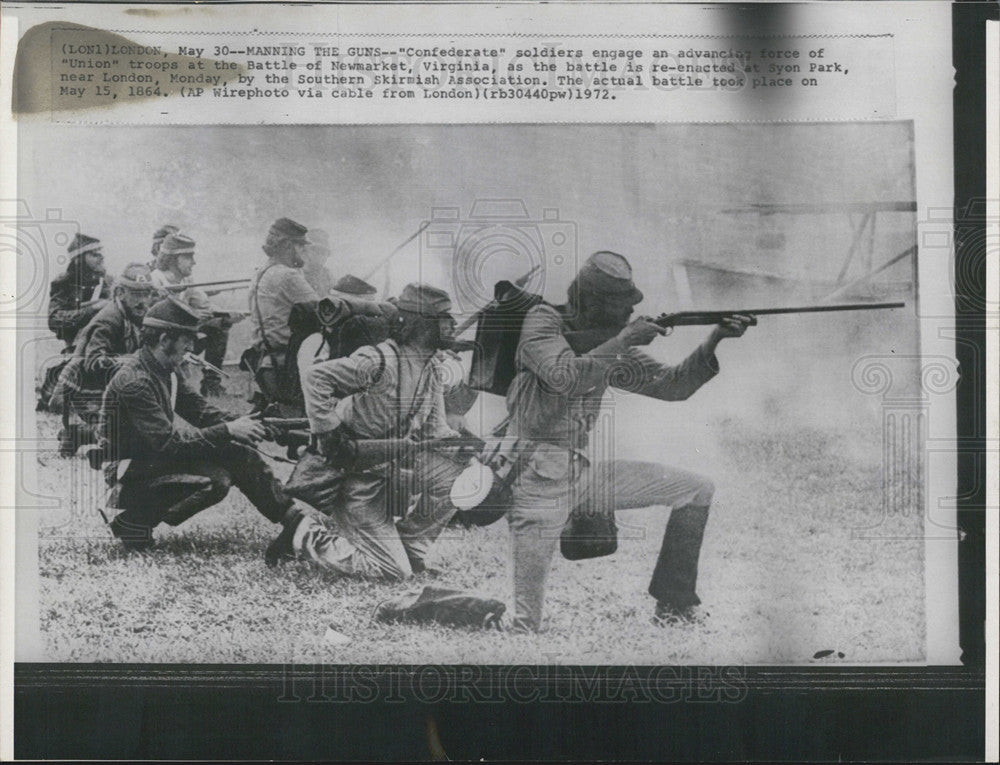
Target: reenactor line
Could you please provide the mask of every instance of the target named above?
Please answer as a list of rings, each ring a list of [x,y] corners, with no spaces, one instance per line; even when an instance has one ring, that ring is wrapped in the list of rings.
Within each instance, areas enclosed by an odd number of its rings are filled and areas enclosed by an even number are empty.
[[[706,476],[648,461],[590,461],[589,438],[609,386],[665,401],[685,400],[720,372],[715,350],[723,339],[741,337],[759,314],[900,307],[900,303],[665,314],[656,319],[631,317],[642,298],[627,258],[606,250],[589,256],[570,285],[565,305],[551,305],[525,290],[530,275],[496,284],[495,299],[458,328],[448,292],[428,284],[410,283],[396,297],[379,301],[376,288],[350,274],[333,282],[323,263],[330,252],[327,236],[284,217],[272,224],[262,247],[267,259],[249,280],[194,283],[195,242],[171,225],[154,234],[152,263],[130,263],[113,283],[104,271],[101,242],[79,234],[69,246],[70,266],[51,284],[50,327],[66,345],[65,360],[44,377],[38,409],[61,412],[60,453],[71,456],[83,445],[92,466],[103,471],[110,490],[101,510],[113,534],[128,550],[148,550],[160,522],[175,526],[223,500],[234,484],[278,530],[264,557],[268,566],[299,558],[333,573],[402,582],[426,570],[431,547],[449,524],[484,525],[507,516],[513,612],[500,601],[435,586],[379,604],[375,616],[382,621],[424,621],[532,632],[541,628],[547,579],[557,547],[571,561],[607,555],[617,550],[616,510],[660,506],[671,512],[647,591],[654,599],[653,624],[685,625],[704,619],[696,589],[699,555],[715,487]],[[245,316],[251,320],[254,341],[239,360],[258,386],[248,414],[227,413],[209,401],[219,395],[230,326]],[[681,364],[663,365],[638,349],[679,325],[711,325],[709,335]],[[507,417],[487,435],[472,434],[464,420],[481,390],[506,397]],[[249,288],[248,314],[220,311],[208,298],[237,284]],[[295,469],[284,484],[272,473],[267,459],[294,461]],[[287,446],[287,459],[264,453],[255,445],[266,439]],[[200,391],[191,385],[190,365],[203,367]],[[457,352],[472,349],[468,381]],[[474,344],[457,338],[475,323]]]

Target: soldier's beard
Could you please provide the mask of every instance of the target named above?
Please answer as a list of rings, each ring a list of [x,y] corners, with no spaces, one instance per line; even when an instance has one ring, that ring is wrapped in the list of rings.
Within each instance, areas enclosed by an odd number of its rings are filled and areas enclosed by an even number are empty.
[[[136,311],[123,301],[119,299],[119,303],[127,319],[134,325],[141,326],[147,308],[143,307],[141,311]]]

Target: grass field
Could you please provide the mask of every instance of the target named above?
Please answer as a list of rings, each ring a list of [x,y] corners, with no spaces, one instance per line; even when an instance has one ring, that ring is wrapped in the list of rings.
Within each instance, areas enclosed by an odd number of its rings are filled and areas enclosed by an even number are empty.
[[[338,578],[300,562],[268,570],[261,556],[277,531],[234,489],[224,502],[175,529],[161,526],[155,551],[141,556],[122,553],[93,507],[104,485],[82,458],[61,459],[55,451],[39,453],[38,486],[45,493],[69,498],[67,507],[44,513],[39,523],[40,621],[48,658],[58,661],[420,663],[744,664],[809,662],[817,651],[830,648],[845,655],[822,660],[864,663],[921,660],[925,643],[922,498],[910,475],[890,478],[909,502],[884,514],[880,424],[820,427],[763,421],[751,425],[731,419],[710,422],[720,445],[710,464],[717,489],[701,558],[699,592],[710,617],[700,626],[656,628],[650,622],[653,601],[645,592],[667,518],[664,507],[620,513],[620,551],[608,558],[574,563],[557,557],[550,579],[544,632],[530,636],[369,623],[375,604],[410,587],[430,583],[470,589],[507,600],[507,527],[503,520],[486,529],[449,530],[438,544],[432,561],[442,572],[404,585]],[[39,414],[39,436],[54,439],[58,418]],[[351,639],[346,645],[334,645],[325,638],[329,626]],[[225,403],[239,410],[243,403],[234,395]]]

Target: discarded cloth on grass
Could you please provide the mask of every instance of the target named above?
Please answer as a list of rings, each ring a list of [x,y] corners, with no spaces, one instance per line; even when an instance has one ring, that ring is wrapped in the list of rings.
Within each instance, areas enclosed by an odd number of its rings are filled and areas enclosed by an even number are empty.
[[[451,627],[490,628],[495,626],[505,611],[506,605],[499,600],[483,597],[470,592],[427,585],[420,591],[414,590],[380,604],[373,617],[380,622],[435,623]]]

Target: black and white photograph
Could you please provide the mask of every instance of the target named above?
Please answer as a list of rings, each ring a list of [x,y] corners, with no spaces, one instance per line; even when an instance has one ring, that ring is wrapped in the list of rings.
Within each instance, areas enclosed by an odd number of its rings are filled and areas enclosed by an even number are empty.
[[[62,213],[39,223],[49,247],[49,337],[37,340],[37,433],[56,448],[38,452],[38,491],[70,502],[39,517],[39,623],[44,656],[70,661],[515,663],[552,654],[569,663],[806,663],[825,658],[856,663],[917,662],[925,657],[923,469],[912,124],[862,124],[88,128],[37,130],[21,146],[23,187],[29,208]]]
[[[647,4],[418,3],[24,4],[4,6],[0,87],[0,212],[1,504],[0,757],[86,759],[828,760],[977,759],[994,750],[986,688],[995,687],[995,584],[996,488],[995,331],[995,202],[984,183],[983,71],[982,14],[939,3]]]

